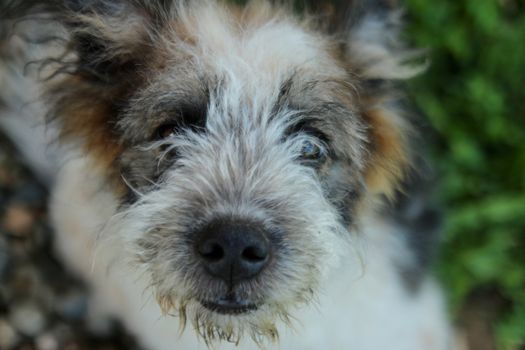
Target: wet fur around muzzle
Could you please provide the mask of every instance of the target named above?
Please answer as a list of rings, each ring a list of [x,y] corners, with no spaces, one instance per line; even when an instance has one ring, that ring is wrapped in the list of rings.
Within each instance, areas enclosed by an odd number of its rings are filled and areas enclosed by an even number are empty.
[[[301,16],[294,14],[289,5],[256,0],[243,7],[210,0],[188,1],[97,0],[83,1],[4,1],[0,5],[5,18],[28,44],[19,54],[31,60],[33,45],[53,45],[53,54],[38,58],[49,123],[59,129],[59,141],[85,155],[116,203],[115,211],[103,226],[97,243],[102,246],[116,241],[126,247],[126,261],[147,276],[149,286],[165,314],[179,317],[182,330],[188,321],[208,345],[220,340],[238,343],[245,334],[258,343],[278,339],[277,322],[290,323],[295,309],[314,302],[331,271],[350,258],[360,260],[358,244],[363,219],[383,207],[386,198],[394,201],[401,184],[412,165],[411,140],[415,132],[400,105],[399,81],[417,74],[424,67],[411,64],[420,52],[404,48],[398,37],[400,14],[391,1],[350,2],[350,7],[340,8],[337,0],[325,15],[314,14],[314,5]],[[264,231],[272,251],[268,263],[254,277],[235,280],[233,270],[230,281],[209,274],[196,247],[197,232],[217,221],[250,223]],[[219,313],[208,307],[226,301],[239,306],[230,313]],[[45,22],[44,31],[26,38],[25,31]],[[2,55],[6,67],[13,62],[11,55]],[[11,53],[9,39],[0,49]]]

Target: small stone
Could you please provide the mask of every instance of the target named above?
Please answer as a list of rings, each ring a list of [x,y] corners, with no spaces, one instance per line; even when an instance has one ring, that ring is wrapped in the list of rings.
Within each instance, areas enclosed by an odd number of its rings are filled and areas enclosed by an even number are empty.
[[[8,272],[8,267],[10,258],[9,253],[9,248],[3,237],[0,236],[0,279],[2,279],[5,277],[7,270]]]
[[[118,347],[117,349],[116,345],[107,344],[103,344],[103,345],[98,346],[96,350],[118,350]]]
[[[56,296],[55,308],[57,313],[63,318],[69,321],[79,321],[83,319],[87,313],[88,303],[87,295],[79,290],[72,290],[67,293],[63,295]]]
[[[64,345],[64,350],[79,350],[83,348],[75,341],[71,341]]]
[[[3,211],[7,206],[9,195],[8,191],[4,188],[2,187],[2,183],[1,179],[0,180],[0,213],[4,212]],[[1,170],[0,171],[0,178],[1,178]]]
[[[4,319],[0,319],[0,349],[9,349],[14,347],[18,342],[19,341],[19,337],[15,329]]]
[[[8,298],[12,300],[16,300],[15,303],[21,304],[24,299],[30,298],[34,298],[34,296],[40,294],[42,283],[39,277],[38,272],[35,267],[27,262],[19,262],[10,277],[9,287],[10,293]]]
[[[27,336],[33,337],[40,333],[46,326],[47,321],[41,309],[34,303],[28,302],[13,305],[9,317],[12,325],[21,333]]]
[[[0,168],[0,184],[3,185],[9,184],[13,182],[13,180],[11,175],[9,172],[2,168]]]
[[[42,186],[41,186],[35,182],[30,181],[26,181],[24,184],[16,189],[16,192],[13,198],[14,203],[23,205],[27,207],[37,209],[42,207],[46,202],[46,193]]]
[[[75,331],[71,325],[63,323],[58,322],[47,332],[54,338],[58,345],[58,349],[64,349],[64,345],[70,342],[75,336]]]
[[[21,206],[10,206],[6,211],[4,217],[4,229],[13,234],[17,236],[23,237],[28,235],[31,231],[31,229],[35,223],[35,217],[33,213],[28,209]]]
[[[17,350],[35,350],[35,349],[34,345],[30,342],[26,342],[28,343],[23,344],[20,346],[19,346]]]
[[[50,333],[45,333],[41,335],[36,339],[36,346],[37,350],[59,350],[60,346],[58,341],[54,335]]]

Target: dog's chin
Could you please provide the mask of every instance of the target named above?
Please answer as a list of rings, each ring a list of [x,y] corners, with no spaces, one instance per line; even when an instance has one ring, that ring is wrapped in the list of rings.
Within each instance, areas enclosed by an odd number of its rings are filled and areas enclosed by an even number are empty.
[[[278,328],[282,326],[291,328],[293,319],[291,315],[297,307],[307,304],[313,300],[313,288],[300,289],[300,292],[284,296],[280,299],[276,298],[274,293],[270,290],[263,291],[259,288],[256,293],[250,294],[247,288],[228,289],[208,288],[200,290],[194,287],[190,293],[177,295],[173,293],[163,294],[158,294],[158,301],[165,315],[172,315],[178,317],[180,330],[184,331],[188,324],[192,329],[187,332],[195,332],[207,345],[222,341],[237,343],[243,339],[250,339],[260,344],[270,344],[275,342],[279,339]]]
[[[227,298],[216,298],[205,300],[201,300],[194,298],[178,305],[184,305],[176,309],[182,326],[181,330],[184,330],[187,321],[196,333],[207,345],[212,347],[222,341],[238,344],[242,339],[246,338],[254,340],[257,344],[266,344],[275,343],[278,339],[278,335],[276,324],[278,319],[284,320],[287,319],[287,314],[283,310],[279,313],[267,304],[254,302],[226,297]]]

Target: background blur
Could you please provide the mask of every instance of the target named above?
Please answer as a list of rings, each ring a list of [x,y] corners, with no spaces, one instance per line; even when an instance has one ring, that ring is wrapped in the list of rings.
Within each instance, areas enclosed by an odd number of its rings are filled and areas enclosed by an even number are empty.
[[[525,0],[460,0],[446,1],[406,0],[408,38],[419,47],[427,48],[431,64],[427,72],[409,83],[409,92],[418,107],[436,131],[437,136],[431,146],[433,163],[439,174],[439,193],[446,219],[441,256],[437,268],[448,293],[451,309],[467,332],[474,349],[525,349],[525,9]]]
[[[416,110],[426,118],[434,131],[429,143],[432,161],[438,174],[439,188],[435,189],[445,215],[442,249],[436,271],[445,286],[451,311],[473,350],[525,350],[525,4],[525,0],[405,0],[407,22],[406,39],[417,47],[425,48],[431,64],[427,72],[408,83],[408,92]],[[85,332],[82,322],[86,295],[81,283],[71,278],[59,263],[49,256],[50,236],[45,217],[45,191],[21,165],[13,148],[0,135],[0,349],[45,349],[63,348],[72,349],[133,349],[132,340],[120,333],[107,339],[94,338]]]

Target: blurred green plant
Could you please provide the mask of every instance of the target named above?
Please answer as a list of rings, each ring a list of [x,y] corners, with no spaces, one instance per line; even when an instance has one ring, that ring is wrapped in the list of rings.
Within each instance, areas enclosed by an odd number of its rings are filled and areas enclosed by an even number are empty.
[[[496,287],[511,304],[500,316],[495,330],[500,349],[522,349],[525,344],[525,96],[525,2],[518,0],[451,1],[431,2],[424,0],[405,0],[408,14],[408,35],[418,46],[428,48],[431,65],[427,73],[409,83],[409,89],[413,98],[439,134],[439,142],[432,147],[434,162],[440,175],[441,194],[446,220],[444,242],[439,271],[448,288],[453,311],[457,310],[471,291],[484,286]]]

